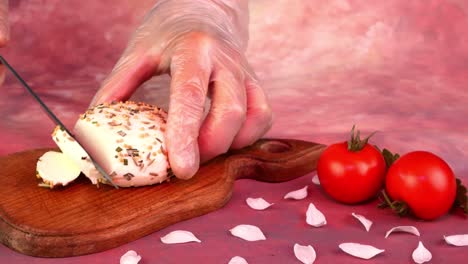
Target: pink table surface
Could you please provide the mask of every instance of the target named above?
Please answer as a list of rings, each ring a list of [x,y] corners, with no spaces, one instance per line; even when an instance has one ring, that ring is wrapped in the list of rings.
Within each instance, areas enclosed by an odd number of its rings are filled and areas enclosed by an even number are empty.
[[[378,130],[372,142],[401,153],[419,149],[431,151],[444,158],[459,177],[468,183],[468,15],[468,3],[462,0],[396,1],[337,0],[331,1],[277,1],[251,0],[251,29],[250,44],[247,54],[270,97],[275,115],[275,123],[267,137],[303,139],[328,144],[344,139],[354,123],[365,133]],[[231,201],[219,211],[169,227],[126,245],[101,253],[65,259],[46,259],[24,256],[0,245],[0,263],[118,263],[120,256],[132,248],[143,257],[141,263],[226,263],[235,255],[243,256],[250,263],[297,263],[292,250],[294,243],[314,245],[318,256],[316,263],[359,263],[364,262],[339,251],[338,244],[344,242],[368,243],[387,251],[367,263],[411,263],[411,253],[420,239],[433,254],[433,263],[467,263],[468,249],[447,246],[442,235],[468,233],[468,220],[460,215],[449,215],[432,222],[403,219],[375,208],[376,202],[352,207],[338,204],[326,197],[318,187],[311,183],[311,174],[280,185],[241,180],[236,183]],[[85,108],[124,48],[129,36],[153,1],[102,0],[84,3],[78,0],[60,1],[14,0],[10,2],[11,40],[9,47],[0,51],[18,70],[67,125],[71,125]],[[50,136],[53,125],[15,80],[8,76],[0,91],[0,155],[39,147],[54,146]],[[166,106],[169,77],[158,77],[143,85],[133,99]],[[228,230],[238,224],[258,225],[265,233],[267,241],[247,242],[230,235]],[[163,245],[158,238],[175,229],[189,230],[201,239],[202,243]],[[305,222],[305,211],[311,201],[327,216],[328,224],[320,228],[309,227]],[[384,239],[385,232],[394,225],[416,225],[422,233],[421,238],[399,233]],[[246,197],[262,197],[276,205],[260,213],[248,208],[245,202]],[[287,201],[282,199],[285,193],[309,185],[309,197],[300,201]],[[376,222],[369,233],[352,217],[351,212],[363,214]]]

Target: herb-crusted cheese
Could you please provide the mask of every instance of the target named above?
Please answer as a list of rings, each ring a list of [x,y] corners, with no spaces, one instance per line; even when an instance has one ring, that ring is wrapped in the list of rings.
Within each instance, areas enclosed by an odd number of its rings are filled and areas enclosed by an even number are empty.
[[[166,126],[167,113],[162,109],[152,105],[128,101],[124,102],[99,105],[88,110],[77,122],[74,130],[76,137],[84,147],[111,176],[115,184],[123,187],[148,185],[162,182],[168,179],[169,166],[164,138],[164,134]]]
[[[105,181],[91,162],[86,151],[108,172],[115,184],[124,187],[149,185],[163,182],[168,179],[168,172],[170,168],[168,161],[164,137],[167,115],[165,111],[153,105],[128,101],[108,104],[102,104],[89,109],[82,115],[75,125],[74,132],[75,136],[86,150],[85,151],[64,131],[57,128],[52,135],[54,140],[63,152],[73,156],[73,160],[79,165],[82,171],[94,184]]]

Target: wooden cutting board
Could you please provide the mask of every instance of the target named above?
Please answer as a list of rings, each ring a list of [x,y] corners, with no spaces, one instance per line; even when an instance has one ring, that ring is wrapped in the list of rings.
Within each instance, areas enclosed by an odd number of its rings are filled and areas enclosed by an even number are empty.
[[[221,208],[228,202],[232,194],[233,184],[236,179],[247,178],[268,182],[283,182],[302,176],[315,170],[318,158],[325,146],[310,142],[294,140],[262,139],[250,147],[223,155],[202,166],[197,174],[190,181],[174,179],[167,183],[147,187],[114,189],[110,186],[95,187],[84,176],[65,187],[50,189],[38,187],[38,181],[35,176],[37,158],[50,149],[33,150],[14,154],[0,158],[1,175],[0,180],[0,241],[10,248],[27,255],[43,257],[64,257],[81,255],[99,252],[119,246],[181,221],[196,217]]]

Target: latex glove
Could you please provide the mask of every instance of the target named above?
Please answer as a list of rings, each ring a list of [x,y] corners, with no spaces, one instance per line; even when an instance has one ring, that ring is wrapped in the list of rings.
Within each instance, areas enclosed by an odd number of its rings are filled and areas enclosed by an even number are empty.
[[[0,0],[0,48],[6,46],[9,40],[9,33],[8,12],[8,0]],[[3,65],[0,65],[0,85],[3,83],[5,75],[5,69]]]
[[[171,81],[166,139],[170,164],[176,177],[186,179],[192,177],[199,168],[199,163],[208,160],[233,148],[240,148],[251,144],[265,134],[272,124],[272,112],[266,96],[255,77],[244,56],[248,38],[248,6],[246,0],[162,0],[157,3],[131,38],[130,43],[108,78],[104,82],[94,99],[93,104],[128,99],[138,86],[156,74],[170,73]],[[207,97],[211,98],[211,108],[204,119],[204,109]]]

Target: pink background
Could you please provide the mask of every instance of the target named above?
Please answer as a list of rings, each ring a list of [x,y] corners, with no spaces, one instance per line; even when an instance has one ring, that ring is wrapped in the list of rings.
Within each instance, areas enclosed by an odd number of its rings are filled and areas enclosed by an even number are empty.
[[[251,4],[251,24],[248,56],[270,97],[275,115],[275,124],[267,136],[303,139],[328,144],[345,139],[352,125],[357,124],[364,134],[379,130],[372,142],[401,153],[421,149],[434,152],[446,160],[458,176],[467,182],[468,124],[468,3],[462,0],[390,1],[343,0],[319,1],[253,0]],[[407,263],[418,241],[418,237],[400,234],[384,239],[385,232],[393,226],[405,224],[416,225],[422,233],[420,240],[433,252],[433,263],[462,263],[468,256],[467,249],[447,246],[441,237],[447,234],[468,233],[468,221],[460,215],[450,215],[429,223],[401,219],[375,208],[375,204],[352,207],[337,204],[329,199],[311,182],[311,174],[281,185],[242,180],[237,182],[231,202],[219,211],[169,227],[137,241],[102,253],[67,259],[42,259],[27,257],[0,246],[0,263],[118,263],[119,257],[129,249],[135,250],[144,257],[140,263],[184,263],[189,262],[226,263],[235,255],[243,256],[250,263],[300,263],[293,257],[292,246],[297,243],[314,245],[318,255],[317,263],[358,263],[362,262],[339,251],[337,244],[344,242],[360,242],[386,249],[385,253],[373,259],[373,263]],[[131,33],[154,1],[105,0],[95,1],[13,0],[10,4],[11,44],[1,52],[60,117],[71,126],[86,108],[97,89],[120,55]],[[8,74],[0,98],[0,155],[24,150],[54,145],[49,135],[54,126],[19,84]],[[132,98],[166,106],[169,77],[157,77],[144,85]],[[247,242],[231,236],[227,231],[236,225],[245,223],[258,225],[266,233],[267,241]],[[202,240],[202,244],[163,245],[158,238],[175,229],[190,230]],[[328,225],[318,229],[305,225],[305,210],[311,201],[328,217]],[[252,211],[245,203],[246,197],[262,197],[276,205],[264,212]],[[285,193],[306,185],[310,185],[308,198],[301,201],[282,201]],[[368,234],[349,214],[354,211],[375,220],[375,225]]]

